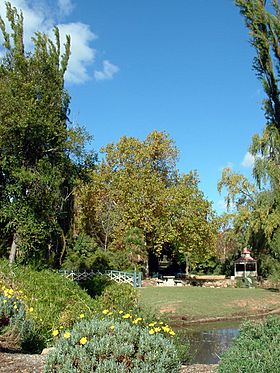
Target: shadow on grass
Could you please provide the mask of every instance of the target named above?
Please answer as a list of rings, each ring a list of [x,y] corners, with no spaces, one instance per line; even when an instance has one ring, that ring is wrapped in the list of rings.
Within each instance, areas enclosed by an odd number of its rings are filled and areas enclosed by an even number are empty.
[[[267,288],[263,289],[271,292],[279,292],[279,289],[277,288]]]

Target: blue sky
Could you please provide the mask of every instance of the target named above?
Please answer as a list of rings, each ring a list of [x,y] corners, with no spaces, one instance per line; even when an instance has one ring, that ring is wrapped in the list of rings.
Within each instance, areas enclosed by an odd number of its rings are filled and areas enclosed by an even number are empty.
[[[262,130],[265,121],[261,106],[263,91],[251,67],[254,51],[250,44],[247,30],[233,0],[77,0],[13,0],[13,4],[23,9],[25,18],[26,40],[27,45],[32,33],[39,30],[49,33],[54,24],[58,24],[63,38],[69,32],[72,38],[72,52],[66,85],[72,97],[70,117],[73,121],[85,126],[94,137],[92,145],[96,150],[110,142],[116,142],[122,135],[133,136],[143,139],[154,129],[166,131],[175,141],[180,151],[179,171],[184,172],[196,169],[200,175],[201,187],[206,197],[213,201],[215,210],[222,212],[222,198],[217,191],[217,184],[223,167],[230,165],[236,170],[250,176],[251,168],[243,162],[253,134]],[[0,12],[3,16],[3,5],[1,1]]]

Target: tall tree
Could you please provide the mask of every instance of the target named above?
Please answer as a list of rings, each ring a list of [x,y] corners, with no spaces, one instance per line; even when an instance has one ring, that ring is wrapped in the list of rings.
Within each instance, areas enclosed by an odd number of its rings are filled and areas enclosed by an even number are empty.
[[[166,249],[175,249],[187,256],[194,262],[205,258],[215,245],[213,239],[215,235],[212,223],[212,205],[204,199],[203,194],[199,191],[197,174],[192,173],[180,176],[176,168],[176,163],[178,152],[172,139],[163,132],[154,131],[143,141],[133,138],[122,137],[117,144],[109,144],[103,149],[105,156],[99,167],[92,174],[92,182],[80,191],[80,221],[81,231],[96,237],[97,241],[105,250],[109,248],[117,250],[123,250],[134,247],[133,254],[140,250],[143,258],[152,258],[160,255]],[[139,245],[128,244],[131,236],[131,232],[137,232],[137,242],[144,242]]]
[[[65,245],[65,238],[71,229],[72,220],[73,190],[75,179],[79,171],[79,165],[74,160],[77,153],[81,153],[84,138],[82,133],[68,128],[69,96],[64,87],[64,77],[70,54],[70,37],[67,35],[63,55],[61,51],[59,32],[58,28],[54,28],[54,41],[39,32],[34,35],[32,52],[26,52],[23,40],[23,14],[7,2],[6,7],[6,20],[11,30],[11,34],[8,33],[4,19],[0,18],[0,28],[4,41],[3,45],[5,53],[0,62],[0,95],[1,99],[0,112],[0,213],[1,229],[11,240],[10,261],[14,262],[17,250],[20,260],[27,261],[37,259],[48,260],[52,257],[55,262],[60,261]]]
[[[279,81],[280,75],[280,10],[278,0],[273,0],[269,3],[265,0],[234,0],[244,18],[246,26],[249,30],[251,44],[254,48],[256,53],[253,63],[253,68],[262,83],[266,96],[263,105],[266,121],[262,135],[255,134],[249,151],[256,157],[253,172],[256,181],[256,185],[249,183],[243,175],[235,174],[226,168],[223,172],[222,178],[218,185],[219,189],[226,187],[228,191],[227,202],[235,205],[235,217],[232,222],[236,232],[242,232],[247,244],[251,244],[255,251],[255,255],[263,262],[268,258],[275,259],[278,267],[280,247],[276,248],[279,243],[278,237],[280,230],[280,101]],[[263,273],[267,272],[262,266]]]
[[[254,169],[254,174],[258,182],[269,180],[273,184],[279,189],[280,175],[280,93],[279,89],[280,67],[280,10],[278,0],[272,0],[271,5],[265,0],[235,0],[236,4],[240,9],[250,33],[251,43],[255,50],[256,56],[253,63],[253,67],[262,83],[266,97],[263,103],[263,107],[266,119],[266,124],[262,136],[254,135],[253,140],[250,150],[253,155],[257,156]]]

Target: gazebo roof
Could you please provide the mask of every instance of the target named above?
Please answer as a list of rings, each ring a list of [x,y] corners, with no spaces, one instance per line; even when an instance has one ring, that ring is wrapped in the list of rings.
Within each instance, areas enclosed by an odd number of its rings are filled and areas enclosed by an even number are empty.
[[[241,263],[256,262],[256,260],[252,258],[250,254],[250,250],[248,248],[244,248],[240,258],[239,258],[234,262],[237,263]]]

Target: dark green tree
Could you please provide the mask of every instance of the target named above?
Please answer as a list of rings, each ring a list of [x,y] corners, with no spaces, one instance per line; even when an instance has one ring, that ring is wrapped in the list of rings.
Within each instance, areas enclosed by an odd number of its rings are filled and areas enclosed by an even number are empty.
[[[4,41],[3,45],[5,53],[0,62],[0,217],[0,236],[6,238],[3,244],[10,247],[10,261],[13,262],[17,253],[18,259],[24,262],[37,261],[59,263],[65,250],[66,238],[71,230],[73,215],[73,190],[78,176],[81,170],[80,156],[82,155],[85,136],[81,131],[68,126],[69,103],[70,98],[64,87],[64,77],[70,54],[70,37],[67,36],[63,55],[61,51],[59,32],[58,28],[54,27],[54,41],[39,32],[34,35],[32,52],[26,52],[23,41],[23,15],[7,2],[6,7],[6,19],[12,31],[9,35],[4,19],[0,18],[0,28]]]
[[[254,171],[254,175],[259,183],[268,181],[274,186],[279,189],[280,174],[279,172],[280,160],[280,94],[279,89],[280,67],[280,10],[278,0],[274,0],[270,3],[265,0],[235,0],[236,4],[240,9],[241,13],[245,19],[245,23],[249,30],[251,43],[255,50],[256,54],[253,63],[253,68],[262,83],[266,97],[263,102],[263,109],[265,114],[266,122],[262,135],[254,135],[250,149],[251,153],[256,156]]]
[[[244,18],[246,26],[249,30],[251,44],[255,50],[256,54],[253,63],[253,68],[262,83],[266,97],[263,102],[263,108],[266,120],[263,133],[254,135],[250,148],[250,152],[255,158],[253,173],[257,184],[250,183],[243,175],[232,173],[230,169],[225,169],[218,185],[219,191],[224,187],[228,189],[227,204],[235,207],[232,222],[232,227],[234,232],[244,237],[246,244],[251,245],[254,250],[254,254],[260,261],[260,268],[263,274],[267,275],[279,267],[279,255],[280,247],[277,246],[279,242],[278,238],[280,230],[280,95],[279,88],[280,66],[280,10],[278,0],[273,0],[269,2],[265,0],[234,0]]]

